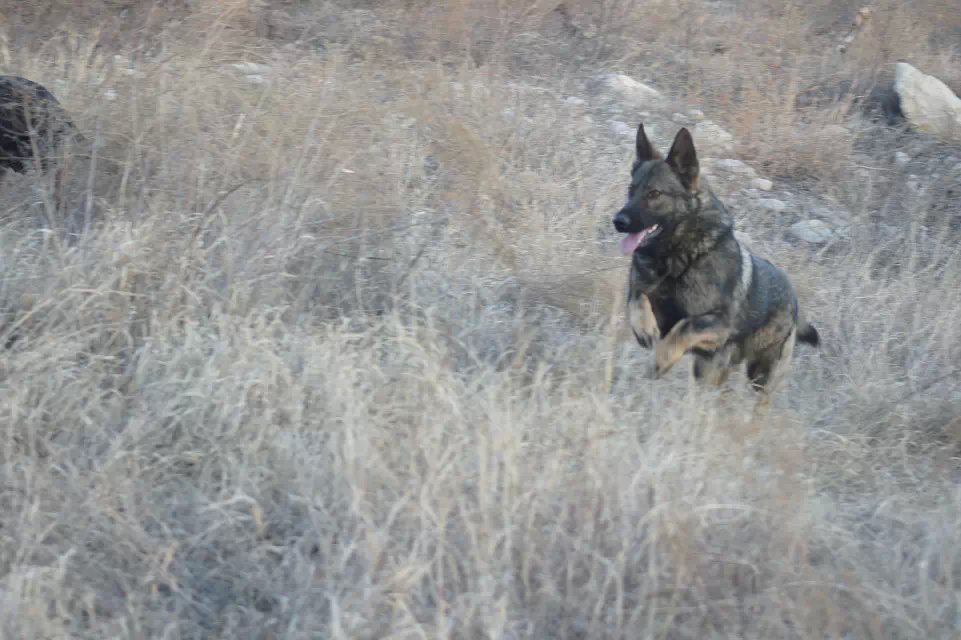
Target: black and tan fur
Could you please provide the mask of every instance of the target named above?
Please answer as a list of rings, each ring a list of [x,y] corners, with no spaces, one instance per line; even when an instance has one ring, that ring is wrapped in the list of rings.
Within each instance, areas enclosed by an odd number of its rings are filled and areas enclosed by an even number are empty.
[[[753,387],[768,394],[776,387],[790,363],[795,340],[817,347],[820,336],[812,325],[800,319],[796,295],[788,276],[773,264],[753,254],[735,238],[733,217],[699,177],[699,166],[692,138],[686,129],[679,130],[666,159],[652,147],[641,124],[637,130],[636,153],[627,203],[613,220],[618,232],[634,233],[657,224],[660,232],[633,252],[628,287],[628,320],[640,345],[655,348],[655,375],[660,378],[687,353],[693,353],[695,378],[722,385],[733,368],[744,362]]]

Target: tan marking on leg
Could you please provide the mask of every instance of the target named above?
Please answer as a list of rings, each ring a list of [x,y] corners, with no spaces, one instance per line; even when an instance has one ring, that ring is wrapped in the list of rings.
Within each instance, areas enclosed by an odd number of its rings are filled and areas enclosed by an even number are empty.
[[[729,345],[716,351],[710,356],[699,355],[695,357],[694,368],[695,376],[705,383],[715,386],[723,386],[726,382],[730,373],[734,366],[732,362],[735,347]]]
[[[628,304],[628,317],[629,323],[636,336],[643,338],[648,338],[652,343],[657,341],[659,337],[659,331],[654,313],[648,297],[644,294],[640,294],[635,297],[629,297]]]
[[[655,376],[659,378],[671,369],[688,350],[695,348],[700,348],[708,350],[719,348],[723,342],[723,338],[718,331],[710,331],[691,333],[684,333],[689,321],[686,317],[676,324],[664,339],[658,343],[655,352]]]
[[[680,347],[678,335],[682,328],[688,324],[688,319],[681,319],[671,330],[657,345],[655,351],[655,377],[659,378],[672,368],[675,363],[683,356],[684,351]]]
[[[796,340],[796,329],[792,329],[782,347],[780,356],[769,374],[767,384],[759,390],[758,397],[752,416],[752,422],[759,426],[766,425],[770,412],[773,394],[781,387],[790,368],[793,358],[793,351]]]
[[[702,373],[703,380],[707,383],[716,386],[721,386],[726,382],[730,373],[730,368],[721,366],[709,365]]]
[[[796,340],[796,329],[792,329],[789,334],[782,347],[780,356],[778,360],[775,364],[769,377],[769,381],[765,388],[763,393],[769,396],[779,389],[783,383],[790,368],[793,358],[793,352]]]

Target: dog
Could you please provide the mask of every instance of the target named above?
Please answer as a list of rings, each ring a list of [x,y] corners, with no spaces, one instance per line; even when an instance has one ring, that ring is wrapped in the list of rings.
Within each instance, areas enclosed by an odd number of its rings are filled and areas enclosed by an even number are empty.
[[[753,254],[735,238],[733,217],[700,177],[699,166],[692,136],[685,127],[678,131],[666,159],[654,148],[640,124],[636,136],[636,152],[626,204],[612,219],[616,231],[626,234],[619,244],[623,255],[632,257],[627,292],[627,318],[638,344],[655,350],[654,378],[662,377],[687,353],[694,354],[693,372],[696,379],[722,386],[732,370],[744,362],[751,386],[766,398],[777,387],[790,364],[796,340],[815,347],[821,342],[817,329],[800,315],[796,293],[787,275],[772,263]]]
[[[60,196],[63,186],[62,150],[65,144],[71,141],[78,142],[82,140],[72,120],[53,94],[41,84],[21,77],[2,75],[0,79],[0,168],[23,174],[33,166],[46,173],[55,168],[55,195]]]

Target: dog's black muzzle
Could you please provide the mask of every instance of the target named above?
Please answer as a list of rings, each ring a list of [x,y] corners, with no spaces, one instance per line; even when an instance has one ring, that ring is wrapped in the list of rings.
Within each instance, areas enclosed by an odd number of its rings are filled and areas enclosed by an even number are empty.
[[[622,233],[628,232],[630,227],[630,216],[623,210],[622,210],[616,214],[613,219],[613,224],[617,232]]]

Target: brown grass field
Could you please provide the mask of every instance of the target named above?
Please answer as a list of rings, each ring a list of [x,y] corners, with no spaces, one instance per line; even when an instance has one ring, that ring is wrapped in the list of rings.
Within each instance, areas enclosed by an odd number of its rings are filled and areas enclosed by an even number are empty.
[[[961,13],[951,0],[880,1],[865,31],[842,54],[834,48],[862,4],[838,0],[546,0],[299,0],[0,1],[0,72],[28,76],[52,89],[88,140],[72,159],[65,202],[58,208],[44,176],[9,174],[0,181],[0,345],[0,462],[0,638],[513,639],[961,638],[961,148],[867,117],[864,96],[890,82],[893,62],[906,60],[961,92]],[[786,268],[823,340],[821,351],[798,347],[792,372],[765,428],[752,427],[743,408],[753,398],[739,374],[731,401],[691,383],[686,360],[664,381],[647,379],[652,356],[628,339],[621,305],[628,261],[617,254],[610,218],[623,201],[633,148],[607,121],[651,122],[659,146],[673,137],[672,113],[696,108],[735,135],[729,156],[751,164],[793,208],[763,211],[737,181],[713,181],[758,252]],[[591,79],[603,72],[625,73],[662,91],[669,103],[648,109],[602,104]],[[787,228],[814,206],[846,212],[844,237],[820,248],[788,240]]]

